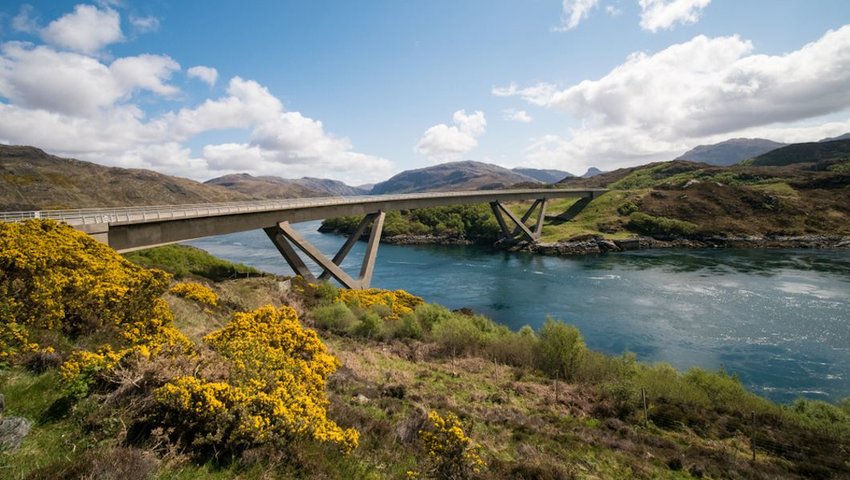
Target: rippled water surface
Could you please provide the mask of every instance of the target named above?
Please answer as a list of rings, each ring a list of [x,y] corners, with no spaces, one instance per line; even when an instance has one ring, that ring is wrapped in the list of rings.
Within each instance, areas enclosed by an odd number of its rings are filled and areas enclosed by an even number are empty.
[[[590,348],[614,354],[632,350],[642,360],[668,362],[681,369],[697,366],[736,373],[750,389],[778,401],[790,401],[800,396],[829,400],[850,397],[850,254],[846,251],[778,250],[705,250],[645,251],[596,256],[562,258],[500,252],[478,247],[397,246],[381,245],[372,286],[390,289],[403,289],[452,308],[469,307],[511,327],[540,326],[548,314],[578,326]],[[190,243],[218,256],[280,274],[292,274],[262,230],[197,240]],[[345,239],[316,232],[317,221],[296,225],[308,239],[331,257]],[[361,241],[343,265],[349,272],[358,272],[364,246]]]

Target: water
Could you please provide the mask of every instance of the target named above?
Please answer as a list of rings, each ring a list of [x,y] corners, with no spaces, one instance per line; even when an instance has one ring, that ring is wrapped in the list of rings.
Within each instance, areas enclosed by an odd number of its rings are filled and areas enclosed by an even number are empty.
[[[655,250],[596,256],[564,258],[502,252],[480,247],[380,246],[372,285],[379,288],[403,289],[451,308],[469,307],[515,329],[527,324],[537,329],[548,315],[577,325],[590,348],[611,354],[634,351],[642,361],[666,361],[683,370],[695,366],[737,374],[749,389],[779,402],[789,402],[801,396],[832,401],[850,396],[850,255],[845,251],[784,250]],[[292,274],[262,230],[204,239],[189,242],[213,254],[278,274]],[[318,221],[295,225],[310,242],[332,257],[345,238],[317,233]],[[358,273],[365,243],[360,242],[342,265],[349,272]]]

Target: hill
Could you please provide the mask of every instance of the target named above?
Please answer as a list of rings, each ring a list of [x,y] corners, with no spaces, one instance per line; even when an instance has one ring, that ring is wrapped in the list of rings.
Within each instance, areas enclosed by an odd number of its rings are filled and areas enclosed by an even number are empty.
[[[461,161],[446,163],[429,167],[401,172],[384,182],[376,184],[372,190],[372,194],[406,193],[434,191],[501,189],[519,183],[539,183],[537,180],[496,165],[473,161]]]
[[[830,163],[850,161],[850,139],[793,144],[772,151],[757,157],[746,163],[755,166],[781,166],[805,163]]]
[[[203,183],[219,186],[256,198],[285,198],[304,197],[341,196],[363,195],[368,193],[368,191],[347,185],[342,182],[333,180],[305,177],[298,179],[289,179],[273,176],[253,176],[246,173],[240,173],[214,178]]]
[[[604,172],[599,169],[595,167],[591,167],[580,177],[585,178],[590,178],[598,175]]]
[[[184,178],[174,177],[147,170],[107,167],[88,162],[54,156],[34,147],[0,145],[0,209],[7,211],[45,209],[61,209],[95,207],[201,203],[247,200],[251,197],[217,186],[207,185]]]
[[[512,171],[532,178],[544,183],[557,183],[565,178],[575,176],[569,172],[553,169],[516,168],[513,168]]]
[[[834,137],[829,137],[819,140],[819,142],[826,142],[838,140],[850,140],[850,132]]]
[[[758,156],[786,145],[786,144],[758,138],[737,138],[710,145],[699,145],[680,156],[675,160],[684,160],[722,166],[726,166],[736,164],[744,160]]]

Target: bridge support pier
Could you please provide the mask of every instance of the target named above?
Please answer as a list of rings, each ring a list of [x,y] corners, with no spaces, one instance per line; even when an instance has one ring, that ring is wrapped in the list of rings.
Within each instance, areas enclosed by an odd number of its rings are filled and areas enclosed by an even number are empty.
[[[501,230],[503,239],[507,239],[516,240],[520,237],[525,237],[530,241],[534,241],[540,238],[545,217],[547,198],[538,198],[520,219],[518,217],[498,201],[490,202],[491,208]],[[533,231],[524,223],[531,217],[535,210],[537,210],[537,217],[536,224]],[[506,216],[514,223],[515,228],[511,231],[504,217]]]
[[[304,238],[285,220],[272,227],[263,228],[266,233],[295,273],[308,281],[313,283],[333,277],[345,288],[354,289],[368,288],[373,274],[375,261],[382,231],[385,215],[383,211],[366,215],[353,233],[332,259],[328,259],[323,253]],[[339,267],[356,242],[362,235],[371,223],[372,227],[360,272],[359,278],[355,279]],[[323,269],[318,278],[310,271],[294,247],[299,249]]]

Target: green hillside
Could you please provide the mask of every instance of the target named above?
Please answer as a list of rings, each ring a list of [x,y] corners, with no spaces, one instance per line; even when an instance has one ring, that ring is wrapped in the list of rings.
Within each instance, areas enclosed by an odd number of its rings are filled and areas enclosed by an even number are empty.
[[[745,162],[749,165],[756,166],[783,166],[804,163],[825,163],[825,166],[844,164],[845,170],[850,162],[850,139],[832,141],[803,143],[790,145],[774,150]]]

